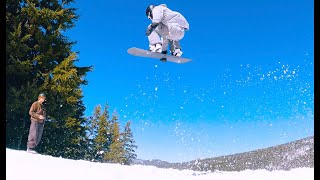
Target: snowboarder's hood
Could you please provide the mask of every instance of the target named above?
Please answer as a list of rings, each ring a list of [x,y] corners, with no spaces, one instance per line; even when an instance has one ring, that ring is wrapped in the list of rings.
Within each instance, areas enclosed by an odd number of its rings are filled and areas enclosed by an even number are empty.
[[[159,6],[167,7],[167,5],[165,4],[160,4]]]

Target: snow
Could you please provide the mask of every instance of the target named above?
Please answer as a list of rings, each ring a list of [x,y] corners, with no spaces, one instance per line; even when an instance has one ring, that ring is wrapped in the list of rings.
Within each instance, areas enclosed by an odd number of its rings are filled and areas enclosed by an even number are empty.
[[[247,170],[238,172],[200,172],[188,170],[164,169],[151,166],[135,165],[129,166],[117,164],[99,163],[80,160],[73,160],[37,154],[32,154],[25,151],[12,150],[7,148],[6,151],[6,180],[13,180],[21,179],[26,180],[58,180],[56,179],[65,180],[75,179],[80,180],[96,179],[103,180],[151,180],[180,180],[210,180],[214,179],[225,180],[242,180],[265,180],[269,179],[276,180],[293,180],[302,178],[305,180],[314,179],[314,168],[299,168],[288,171]]]

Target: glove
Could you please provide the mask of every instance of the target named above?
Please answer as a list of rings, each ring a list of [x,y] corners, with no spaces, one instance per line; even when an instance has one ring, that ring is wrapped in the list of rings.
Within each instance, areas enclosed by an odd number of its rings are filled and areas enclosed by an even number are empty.
[[[149,25],[146,31],[146,35],[149,36],[152,32],[158,25],[158,23],[154,23],[150,25]]]
[[[146,36],[149,36],[152,32],[151,26],[149,26],[146,31]]]

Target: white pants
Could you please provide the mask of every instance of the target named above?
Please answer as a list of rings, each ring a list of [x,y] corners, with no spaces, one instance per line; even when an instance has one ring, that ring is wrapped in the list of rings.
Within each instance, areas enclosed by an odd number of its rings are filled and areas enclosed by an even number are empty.
[[[175,26],[170,26],[169,28],[161,23],[160,23],[152,33],[148,36],[149,44],[151,45],[158,44],[158,43],[162,44],[162,51],[168,50],[167,49],[170,40],[170,48],[172,52],[174,50],[172,49],[181,48],[178,40],[181,40],[184,36],[184,29],[177,25]]]

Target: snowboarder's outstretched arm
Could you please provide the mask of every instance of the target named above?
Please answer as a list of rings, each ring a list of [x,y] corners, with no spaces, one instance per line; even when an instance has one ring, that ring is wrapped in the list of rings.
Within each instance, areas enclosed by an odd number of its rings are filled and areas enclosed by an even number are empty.
[[[152,24],[148,26],[147,30],[146,31],[146,35],[149,36],[152,32],[159,24],[160,23],[162,18],[163,18],[163,7],[161,6],[155,6],[154,8],[150,9],[150,17],[152,17],[151,20],[152,20]]]
[[[146,35],[149,36],[152,32],[159,24],[160,23],[153,23],[149,25],[146,31]]]

